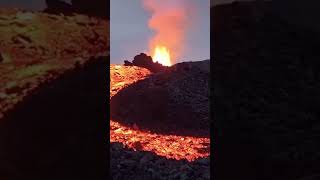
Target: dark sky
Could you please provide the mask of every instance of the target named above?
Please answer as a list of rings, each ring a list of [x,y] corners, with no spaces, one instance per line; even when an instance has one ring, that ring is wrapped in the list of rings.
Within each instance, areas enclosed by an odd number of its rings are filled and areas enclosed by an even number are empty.
[[[111,0],[111,13],[110,21],[111,29],[111,63],[118,64],[122,64],[124,60],[132,60],[134,56],[142,52],[148,52],[148,40],[152,37],[153,33],[149,28],[147,24],[151,14],[144,9],[142,5],[142,0]],[[197,12],[196,16],[191,28],[190,27],[187,31],[185,47],[186,46],[185,52],[178,60],[178,62],[185,61],[193,61],[209,59],[210,57],[210,0],[184,0],[185,2],[189,1],[195,4]],[[162,1],[166,3],[171,1]]]

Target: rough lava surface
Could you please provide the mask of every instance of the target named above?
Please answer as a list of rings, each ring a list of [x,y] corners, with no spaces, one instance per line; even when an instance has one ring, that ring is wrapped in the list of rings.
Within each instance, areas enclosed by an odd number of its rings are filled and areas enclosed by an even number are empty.
[[[114,179],[189,179],[210,179],[210,162],[209,158],[210,138],[199,138],[188,136],[166,135],[154,133],[155,132],[141,130],[137,125],[130,126],[120,123],[116,120],[110,119],[110,126],[111,154],[111,174]],[[150,71],[144,68],[133,66],[110,65],[110,99],[122,90],[137,82],[144,80],[152,75]]]

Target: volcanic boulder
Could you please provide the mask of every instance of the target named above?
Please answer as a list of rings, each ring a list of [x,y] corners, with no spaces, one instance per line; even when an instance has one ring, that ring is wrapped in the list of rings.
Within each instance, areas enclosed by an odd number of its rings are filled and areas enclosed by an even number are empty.
[[[131,125],[135,123],[139,128],[149,130],[153,132],[168,134],[202,136],[209,136],[209,78],[209,72],[203,70],[197,66],[198,61],[193,63],[190,62],[186,63],[181,63],[171,67],[166,71],[152,75],[148,78],[138,82],[122,90],[112,97],[110,102],[111,118],[117,121]],[[206,62],[209,67],[209,61],[206,61]],[[180,67],[190,67],[188,68],[182,68]]]

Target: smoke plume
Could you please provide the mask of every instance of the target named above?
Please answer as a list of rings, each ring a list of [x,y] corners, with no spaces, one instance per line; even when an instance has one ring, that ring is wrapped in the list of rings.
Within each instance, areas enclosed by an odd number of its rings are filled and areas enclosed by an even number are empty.
[[[171,61],[176,61],[179,56],[183,51],[184,45],[184,41],[187,27],[190,23],[188,16],[192,12],[191,7],[190,1],[184,0],[143,0],[144,8],[150,12],[152,16],[149,20],[148,24],[149,28],[153,30],[156,34],[149,40],[149,54],[153,54],[155,47],[158,45],[167,47],[170,51]]]

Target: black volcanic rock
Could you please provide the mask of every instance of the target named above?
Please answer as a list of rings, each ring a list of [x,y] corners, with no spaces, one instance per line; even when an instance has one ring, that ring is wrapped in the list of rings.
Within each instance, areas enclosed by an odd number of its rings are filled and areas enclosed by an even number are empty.
[[[152,72],[158,72],[166,70],[167,68],[168,67],[164,66],[157,62],[153,62],[152,57],[147,55],[143,53],[139,53],[141,54],[135,56],[133,61],[132,62],[132,63],[126,60],[124,61],[124,65],[127,66],[133,66],[131,65],[142,67],[147,69],[151,71]]]
[[[132,66],[134,65],[130,62],[126,60],[124,62],[125,67],[126,66]]]
[[[111,119],[128,124],[136,123],[139,128],[165,134],[187,135],[198,136],[209,136],[209,120],[209,72],[204,70],[196,65],[202,62],[185,62],[173,66],[162,72],[154,74],[148,78],[138,82],[124,89],[113,96],[110,102]],[[205,61],[208,67],[209,65],[209,61]]]

